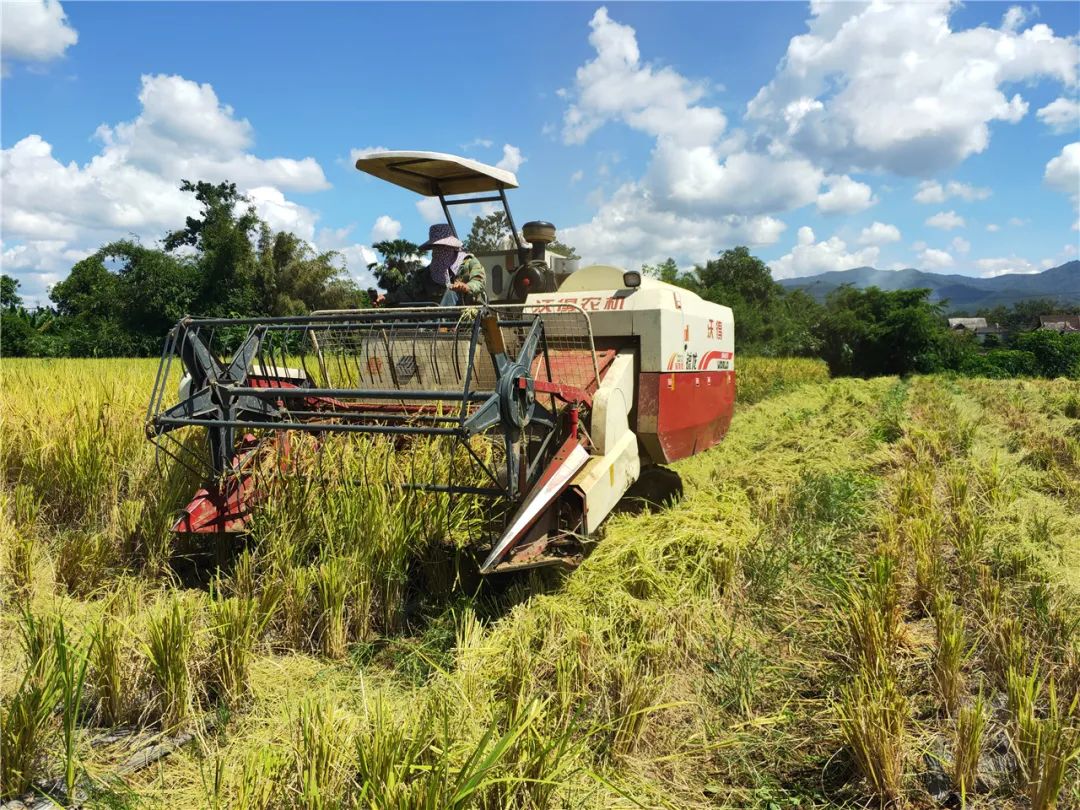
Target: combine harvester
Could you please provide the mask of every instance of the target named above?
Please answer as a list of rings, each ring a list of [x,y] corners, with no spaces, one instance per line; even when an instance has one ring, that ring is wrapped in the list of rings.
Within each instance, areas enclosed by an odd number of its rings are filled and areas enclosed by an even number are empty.
[[[479,541],[484,574],[552,564],[574,565],[582,558],[581,540],[594,532],[641,475],[711,447],[723,437],[732,417],[735,389],[733,312],[683,289],[605,264],[583,267],[546,249],[556,235],[550,223],[530,222],[517,235],[505,193],[518,185],[512,173],[460,157],[428,152],[382,152],[358,159],[357,169],[439,201],[452,228],[451,205],[497,201],[504,206],[516,246],[478,257],[487,270],[488,305],[477,307],[415,306],[320,312],[294,317],[182,319],[166,340],[147,416],[147,437],[173,457],[199,470],[205,483],[173,528],[182,533],[242,533],[260,499],[262,472],[287,468],[291,433],[306,432],[333,458],[331,435],[355,433],[394,437],[399,448],[418,437],[431,437],[448,460],[440,480],[414,480],[408,488],[490,500],[488,527]],[[174,362],[184,367],[179,403],[165,402]],[[193,427],[207,431],[208,447],[199,453],[183,434]]]

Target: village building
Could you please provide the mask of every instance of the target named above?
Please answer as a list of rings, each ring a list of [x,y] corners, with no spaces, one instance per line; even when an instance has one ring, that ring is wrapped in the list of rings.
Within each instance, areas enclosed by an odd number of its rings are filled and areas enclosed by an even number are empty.
[[[1040,327],[1038,328],[1059,332],[1069,332],[1080,331],[1080,315],[1057,314],[1039,315]]]
[[[992,336],[998,339],[1003,338],[1007,333],[1006,329],[998,324],[989,325],[984,317],[955,317],[948,319],[948,327],[953,330],[966,330],[974,333],[978,342],[983,343],[987,338]]]

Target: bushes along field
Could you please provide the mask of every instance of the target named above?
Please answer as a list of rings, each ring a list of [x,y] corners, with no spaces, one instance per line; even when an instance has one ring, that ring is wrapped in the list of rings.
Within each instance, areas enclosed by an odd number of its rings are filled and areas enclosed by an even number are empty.
[[[2,395],[4,510],[0,533],[6,588],[1,616],[4,792],[71,776],[111,805],[294,807],[828,806],[882,800],[931,806],[958,798],[988,806],[1067,806],[1080,800],[1077,786],[1080,560],[1080,391],[1069,381],[815,380],[819,366],[780,360],[774,368],[811,383],[740,409],[723,445],[677,466],[687,488],[684,500],[648,515],[613,517],[593,553],[566,578],[545,572],[483,583],[455,582],[455,569],[430,551],[447,527],[417,519],[403,534],[372,530],[393,496],[367,488],[311,506],[302,490],[283,492],[282,506],[263,515],[250,545],[220,576],[197,582],[165,532],[170,512],[192,492],[193,481],[159,479],[140,425],[154,365],[138,361],[67,361],[66,366],[6,362]],[[113,774],[134,748],[176,728],[199,730],[195,740],[157,765],[118,781]],[[741,359],[740,399],[765,397],[773,375]],[[134,724],[136,736],[106,735],[117,724]]]

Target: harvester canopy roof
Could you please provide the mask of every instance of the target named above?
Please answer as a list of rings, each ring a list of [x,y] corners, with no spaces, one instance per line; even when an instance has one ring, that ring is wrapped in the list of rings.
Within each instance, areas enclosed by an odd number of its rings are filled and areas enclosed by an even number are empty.
[[[444,153],[413,151],[372,152],[356,160],[356,168],[369,174],[425,196],[452,195],[491,191],[518,187],[516,176],[511,172],[465,158]]]

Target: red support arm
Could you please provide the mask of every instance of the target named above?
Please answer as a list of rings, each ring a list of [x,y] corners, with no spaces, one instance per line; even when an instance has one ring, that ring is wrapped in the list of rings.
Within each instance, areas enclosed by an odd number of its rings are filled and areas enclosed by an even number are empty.
[[[591,395],[582,389],[575,387],[547,381],[533,380],[532,384],[535,391],[541,393],[552,394],[568,404],[581,404],[591,408]],[[519,388],[526,388],[528,384],[527,380],[521,378],[518,382]]]

